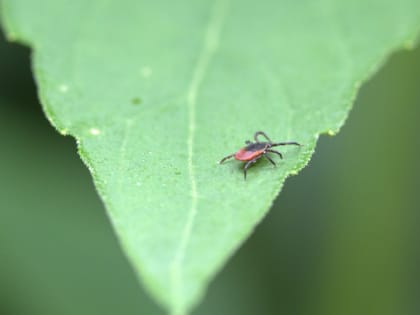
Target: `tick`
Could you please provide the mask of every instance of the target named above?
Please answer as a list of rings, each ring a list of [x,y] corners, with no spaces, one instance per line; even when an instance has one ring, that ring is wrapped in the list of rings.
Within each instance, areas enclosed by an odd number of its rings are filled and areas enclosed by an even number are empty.
[[[263,156],[276,167],[276,164],[273,160],[267,153],[273,153],[278,155],[282,159],[283,157],[281,153],[275,150],[270,149],[273,147],[287,145],[295,145],[300,146],[300,144],[296,142],[283,142],[273,143],[269,137],[265,133],[261,131],[257,131],[254,135],[255,142],[245,141],[246,146],[240,149],[235,153],[229,155],[223,158],[218,164],[221,164],[228,159],[234,157],[236,160],[246,162],[243,169],[244,173],[244,178],[246,181],[247,169]],[[259,136],[263,137],[268,141],[260,141]]]

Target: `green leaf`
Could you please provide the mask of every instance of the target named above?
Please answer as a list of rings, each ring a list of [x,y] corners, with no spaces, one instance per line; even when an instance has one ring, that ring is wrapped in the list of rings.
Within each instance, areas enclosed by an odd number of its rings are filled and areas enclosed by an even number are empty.
[[[420,3],[416,1],[269,1],[176,1],[52,1],[3,0],[3,17],[8,37],[28,44],[33,48],[34,70],[41,100],[48,118],[61,133],[75,136],[80,154],[90,170],[98,190],[125,251],[146,288],[158,301],[174,314],[186,314],[200,299],[208,282],[267,212],[287,176],[296,173],[309,161],[320,133],[337,133],[346,118],[358,86],[372,74],[391,52],[403,46],[412,48],[420,23]],[[217,161],[235,151],[258,130],[265,130],[274,141],[299,141],[304,147],[284,147],[284,159],[274,168],[265,160],[249,169],[248,180],[244,181],[240,162],[233,161],[219,166]]]

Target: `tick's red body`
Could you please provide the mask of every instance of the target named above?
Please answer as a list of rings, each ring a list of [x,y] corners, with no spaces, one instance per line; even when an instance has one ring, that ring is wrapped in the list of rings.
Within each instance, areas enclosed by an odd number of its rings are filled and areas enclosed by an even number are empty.
[[[265,144],[267,143],[253,143],[241,149],[235,153],[234,157],[236,160],[243,161],[250,161],[259,156],[260,156],[265,153],[265,151],[268,147],[269,146]]]
[[[246,172],[249,166],[256,162],[260,158],[263,156],[267,158],[273,165],[277,165],[275,163],[267,153],[274,153],[278,155],[282,159],[282,155],[280,152],[270,149],[275,146],[286,145],[294,144],[292,145],[301,145],[296,142],[290,142],[272,143],[269,137],[262,131],[257,131],[254,135],[255,142],[246,141],[247,146],[239,150],[235,153],[227,156],[220,161],[221,164],[226,160],[233,157],[237,160],[241,161],[246,162],[244,168],[244,177],[246,180]],[[261,135],[266,138],[269,142],[260,142],[257,137]]]

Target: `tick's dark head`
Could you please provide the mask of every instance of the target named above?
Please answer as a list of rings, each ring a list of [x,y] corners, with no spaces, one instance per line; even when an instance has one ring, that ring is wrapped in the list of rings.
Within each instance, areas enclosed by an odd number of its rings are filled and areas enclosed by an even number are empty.
[[[246,151],[254,152],[264,150],[270,147],[271,145],[269,143],[265,142],[259,142],[257,143],[251,143],[247,145],[244,149]]]

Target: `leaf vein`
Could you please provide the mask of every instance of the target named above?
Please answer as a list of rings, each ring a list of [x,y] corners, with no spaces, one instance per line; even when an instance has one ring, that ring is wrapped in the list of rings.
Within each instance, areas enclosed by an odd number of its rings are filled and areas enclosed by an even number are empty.
[[[188,118],[188,136],[187,140],[188,156],[188,173],[191,186],[191,205],[188,213],[187,220],[182,230],[180,242],[170,265],[171,287],[174,310],[175,314],[182,314],[181,297],[183,293],[182,272],[182,265],[185,255],[188,243],[191,237],[191,233],[197,212],[197,204],[198,196],[196,178],[193,162],[193,152],[194,136],[196,128],[196,104],[198,92],[203,81],[212,58],[218,48],[220,36],[223,24],[226,18],[228,7],[228,0],[215,0],[206,30],[203,46],[199,54],[187,92]]]

